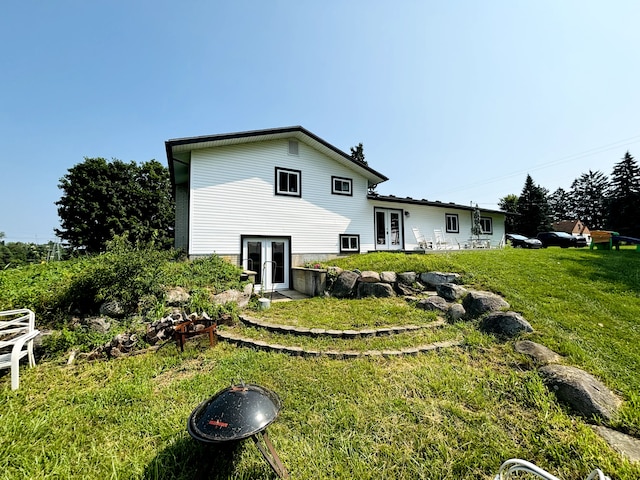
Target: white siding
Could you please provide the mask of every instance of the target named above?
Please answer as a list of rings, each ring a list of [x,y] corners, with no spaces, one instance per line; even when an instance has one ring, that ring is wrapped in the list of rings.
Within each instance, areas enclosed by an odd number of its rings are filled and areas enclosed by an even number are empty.
[[[221,255],[236,255],[240,253],[240,235],[291,236],[291,254],[337,254],[339,250],[338,240],[341,233],[360,234],[362,242],[373,243],[373,220],[372,209],[366,198],[367,180],[300,141],[298,155],[288,155],[288,140],[269,141],[192,151],[190,196],[191,214],[189,218],[189,251],[191,255],[217,253]],[[302,171],[301,198],[275,195],[275,166]],[[353,178],[353,196],[332,195],[331,190],[331,176]]]

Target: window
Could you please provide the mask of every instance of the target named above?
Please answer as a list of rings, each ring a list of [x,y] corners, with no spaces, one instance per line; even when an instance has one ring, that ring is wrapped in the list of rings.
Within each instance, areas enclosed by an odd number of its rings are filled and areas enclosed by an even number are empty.
[[[352,196],[352,179],[348,178],[337,177],[333,176],[332,179],[332,193],[339,195],[347,195]]]
[[[347,252],[351,253],[356,252],[357,254],[360,250],[359,245],[359,235],[351,235],[345,234],[340,236],[340,252]]]
[[[276,195],[281,195],[301,197],[301,172],[298,170],[293,170],[276,167],[275,170],[275,185],[276,183],[275,191]]]
[[[446,232],[449,233],[459,233],[459,227],[458,214],[445,214],[446,228]]]
[[[492,218],[488,217],[480,217],[480,222],[482,233],[487,234],[491,234],[493,233],[492,228]]]

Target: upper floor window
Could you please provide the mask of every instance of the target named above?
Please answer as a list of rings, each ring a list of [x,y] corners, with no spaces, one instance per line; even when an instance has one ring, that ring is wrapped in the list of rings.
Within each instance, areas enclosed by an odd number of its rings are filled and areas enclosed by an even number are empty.
[[[481,217],[480,220],[480,224],[482,232],[482,233],[487,234],[491,234],[493,233],[492,224],[492,218],[488,217]]]
[[[445,214],[446,230],[447,233],[459,233],[459,225],[458,214]]]
[[[347,195],[352,196],[352,179],[332,176],[332,193],[339,195]]]
[[[276,167],[275,170],[275,195],[283,195],[301,197],[301,171]]]

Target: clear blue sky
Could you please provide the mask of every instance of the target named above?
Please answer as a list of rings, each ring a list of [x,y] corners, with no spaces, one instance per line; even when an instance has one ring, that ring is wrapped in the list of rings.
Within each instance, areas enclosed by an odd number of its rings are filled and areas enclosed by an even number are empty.
[[[0,122],[1,148],[0,227],[8,241],[43,242],[54,239],[53,228],[59,225],[55,203],[60,198],[59,179],[86,156],[141,161],[156,159],[166,165],[164,142],[171,138],[300,125],[344,151],[362,141],[368,165],[391,178],[377,189],[380,193],[496,208],[498,198],[521,191],[528,172],[537,183],[552,191],[561,186],[567,190],[574,179],[591,168],[608,174],[627,150],[640,158],[640,54],[640,2],[575,0],[345,1],[339,0],[129,1],[5,0],[0,13]]]

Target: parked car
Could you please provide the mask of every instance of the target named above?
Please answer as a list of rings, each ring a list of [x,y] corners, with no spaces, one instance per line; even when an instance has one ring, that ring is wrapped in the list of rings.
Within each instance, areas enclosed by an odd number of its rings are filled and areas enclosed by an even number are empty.
[[[537,239],[541,241],[544,248],[551,246],[560,246],[561,248],[576,247],[584,247],[588,244],[585,239],[581,237],[576,237],[564,232],[542,232],[537,235]]]
[[[521,248],[528,248],[533,249],[542,248],[542,242],[535,238],[530,238],[523,235],[510,233],[505,235],[506,240],[510,243],[512,247]]]

